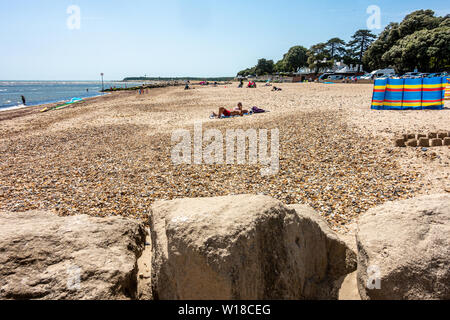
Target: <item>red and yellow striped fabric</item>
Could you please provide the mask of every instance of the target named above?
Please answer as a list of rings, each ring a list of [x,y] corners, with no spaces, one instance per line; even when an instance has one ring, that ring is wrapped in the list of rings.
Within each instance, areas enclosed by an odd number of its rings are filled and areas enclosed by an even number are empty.
[[[447,85],[445,93],[445,100],[450,100],[450,77],[448,78],[447,79]]]

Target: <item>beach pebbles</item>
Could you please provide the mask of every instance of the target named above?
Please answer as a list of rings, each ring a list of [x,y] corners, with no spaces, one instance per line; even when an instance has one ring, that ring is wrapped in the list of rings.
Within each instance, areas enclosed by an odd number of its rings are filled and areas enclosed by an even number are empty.
[[[61,215],[85,214],[99,217],[119,215],[148,222],[151,206],[156,200],[221,196],[235,194],[265,194],[288,204],[306,204],[314,208],[335,229],[343,228],[370,208],[389,201],[410,198],[431,190],[426,179],[440,171],[431,166],[445,160],[442,153],[448,148],[438,148],[434,154],[411,148],[394,148],[391,137],[402,137],[404,131],[418,143],[410,128],[426,128],[438,132],[447,126],[445,117],[438,118],[433,114],[420,115],[419,124],[410,125],[411,113],[396,113],[395,117],[385,112],[371,117],[370,102],[373,85],[343,86],[322,86],[318,84],[281,84],[284,90],[274,96],[268,88],[260,87],[250,90],[219,87],[202,87],[185,91],[181,88],[152,89],[148,95],[139,96],[132,92],[115,93],[88,101],[82,106],[48,113],[37,112],[0,121],[0,210],[19,212],[37,209],[51,210]],[[278,175],[261,176],[261,164],[225,165],[190,164],[176,165],[171,160],[171,137],[175,130],[186,129],[192,132],[195,121],[203,121],[203,130],[216,129],[223,133],[228,129],[279,129],[280,169]],[[245,107],[257,106],[269,110],[270,113],[226,120],[210,120],[209,115],[220,107],[234,107],[241,100]],[[438,121],[444,122],[439,130],[428,125]],[[420,159],[410,166],[417,152]],[[358,125],[349,120],[356,114]],[[425,162],[425,157],[436,160]],[[384,130],[383,137],[377,134]]]

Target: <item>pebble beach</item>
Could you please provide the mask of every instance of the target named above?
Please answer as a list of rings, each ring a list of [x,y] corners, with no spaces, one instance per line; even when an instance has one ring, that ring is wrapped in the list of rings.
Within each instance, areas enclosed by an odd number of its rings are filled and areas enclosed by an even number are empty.
[[[370,111],[373,84],[326,84],[314,83],[280,84],[281,91],[273,92],[271,87],[259,86],[255,89],[237,89],[237,83],[216,86],[194,86],[192,90],[175,87],[151,89],[148,94],[140,95],[133,91],[113,93],[107,96],[92,98],[66,108],[41,113],[42,106],[0,112],[0,211],[24,212],[35,209],[47,209],[60,215],[87,214],[93,216],[119,215],[148,221],[151,204],[157,200],[190,197],[207,197],[237,194],[266,194],[289,204],[301,203],[310,205],[325,218],[334,230],[344,230],[368,209],[389,201],[411,198],[427,194],[450,192],[450,146],[430,148],[396,148],[392,140],[404,134],[450,131],[450,102],[446,101],[446,109],[439,111]],[[266,177],[260,175],[260,165],[174,165],[171,159],[171,136],[174,130],[183,129],[193,130],[194,123],[202,120],[203,130],[214,128],[224,132],[228,129],[280,129],[280,170],[277,175]],[[232,108],[242,101],[245,110],[254,106],[271,111],[267,113],[229,119],[210,119],[209,115],[221,107]]]

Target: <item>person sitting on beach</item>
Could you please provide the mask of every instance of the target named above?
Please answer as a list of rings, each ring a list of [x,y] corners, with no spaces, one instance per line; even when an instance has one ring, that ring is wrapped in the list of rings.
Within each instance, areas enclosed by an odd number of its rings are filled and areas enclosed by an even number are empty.
[[[251,88],[256,88],[256,83],[253,81],[249,81],[248,86],[246,87]]]

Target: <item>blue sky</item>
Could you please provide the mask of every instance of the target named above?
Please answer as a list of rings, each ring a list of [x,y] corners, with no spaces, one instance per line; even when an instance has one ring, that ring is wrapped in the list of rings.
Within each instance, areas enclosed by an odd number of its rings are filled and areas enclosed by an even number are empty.
[[[366,28],[366,22],[369,16],[366,12],[368,5],[380,6],[382,27],[393,21],[401,21],[406,14],[419,9],[434,9],[438,15],[450,14],[450,4],[443,0],[418,1],[352,0],[329,1],[283,0],[239,0],[131,0],[127,1],[109,0],[0,0],[0,79],[5,80],[98,80],[100,72],[104,72],[106,80],[117,80],[129,76],[233,76],[240,70],[256,64],[257,59],[263,57],[277,61],[292,45],[302,45],[307,47],[334,37],[340,37],[347,41],[357,29]],[[71,5],[77,5],[81,10],[81,29],[70,30],[67,26],[68,15],[67,8]]]

